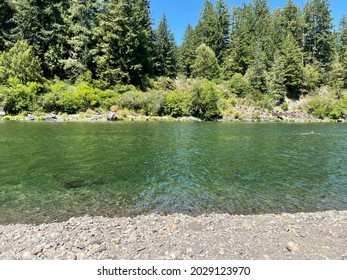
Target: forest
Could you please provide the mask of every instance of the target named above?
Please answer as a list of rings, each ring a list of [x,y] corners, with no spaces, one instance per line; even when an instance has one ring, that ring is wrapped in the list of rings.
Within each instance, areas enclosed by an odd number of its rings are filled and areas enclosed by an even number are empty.
[[[276,115],[280,117],[288,115],[299,116],[306,114],[318,119],[347,119],[347,19],[345,15],[339,21],[339,26],[334,27],[329,0],[308,0],[302,8],[289,0],[283,8],[271,11],[268,0],[255,0],[237,7],[229,7],[224,0],[211,1],[205,0],[197,26],[187,26],[182,43],[178,46],[165,13],[156,29],[151,15],[150,0],[1,0],[0,5],[0,111],[9,116],[13,115],[42,114],[53,112],[63,114],[90,113],[111,111],[126,115],[130,113],[152,116],[167,116],[174,117],[191,116],[206,120],[228,117],[235,119],[259,119],[262,114]]]

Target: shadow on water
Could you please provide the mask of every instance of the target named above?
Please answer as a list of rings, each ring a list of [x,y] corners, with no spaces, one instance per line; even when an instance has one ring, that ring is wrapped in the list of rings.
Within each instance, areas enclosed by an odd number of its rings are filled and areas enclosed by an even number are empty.
[[[194,216],[211,213],[223,213],[248,215],[255,214],[293,212],[310,212],[330,210],[347,210],[347,126],[330,124],[241,124],[219,123],[150,123],[90,124],[0,124],[1,145],[0,150],[0,224],[19,223],[47,223],[84,215],[113,217],[120,216],[133,216],[152,213],[170,214],[182,213]]]

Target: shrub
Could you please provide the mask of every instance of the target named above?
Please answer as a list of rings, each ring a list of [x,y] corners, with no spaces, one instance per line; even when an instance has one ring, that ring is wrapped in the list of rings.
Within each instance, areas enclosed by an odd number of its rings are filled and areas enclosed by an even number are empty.
[[[215,83],[211,82],[199,82],[192,86],[191,95],[190,111],[191,115],[205,120],[212,120],[220,117],[220,114],[218,106],[218,100],[222,97],[223,93],[217,89]]]
[[[28,82],[25,84],[21,83],[18,78],[9,78],[6,86],[4,85],[0,87],[0,106],[3,107],[6,112],[10,114],[18,114],[24,111],[33,111],[37,98],[42,88],[41,84],[34,82]]]
[[[228,84],[228,88],[230,89],[232,93],[237,95],[239,97],[244,97],[252,93],[252,89],[247,80],[243,78],[243,77],[241,74],[237,73],[238,74],[234,74]]]

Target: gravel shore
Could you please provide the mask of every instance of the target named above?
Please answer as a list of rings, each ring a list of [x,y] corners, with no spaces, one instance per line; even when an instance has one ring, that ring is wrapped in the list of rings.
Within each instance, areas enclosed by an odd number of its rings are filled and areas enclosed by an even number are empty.
[[[194,217],[181,214],[165,215],[154,214],[129,218],[84,217],[72,218],[65,222],[39,225],[0,225],[0,260],[55,259],[59,260],[64,259],[76,260],[91,259],[95,260],[118,259],[213,259],[221,260],[226,259],[252,260],[275,259],[346,260],[347,256],[347,211],[328,211],[326,212],[286,214],[277,215],[273,214],[246,216],[236,216],[225,214],[211,214]]]

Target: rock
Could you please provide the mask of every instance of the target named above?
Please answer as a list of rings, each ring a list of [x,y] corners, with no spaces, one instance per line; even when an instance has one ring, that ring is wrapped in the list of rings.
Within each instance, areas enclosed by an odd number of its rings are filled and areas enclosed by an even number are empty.
[[[7,115],[6,114],[6,113],[3,108],[0,107],[0,117]]]
[[[159,235],[163,235],[164,234],[164,230],[163,229],[159,229],[158,233]]]
[[[33,116],[32,117],[29,113],[25,118],[25,121],[35,121],[37,118]]]
[[[30,260],[34,258],[34,257],[31,252],[26,251],[26,252],[23,253],[22,258],[22,259],[26,260]]]
[[[43,252],[43,247],[41,246],[36,246],[32,251],[31,253],[34,255],[38,255]]]
[[[203,248],[201,247],[197,247],[194,249],[194,253],[198,255],[202,253],[203,252]]]
[[[181,253],[177,251],[172,253],[171,252],[170,257],[174,260],[181,259],[182,257]]]
[[[134,232],[132,233],[131,233],[128,239],[129,244],[130,243],[134,243],[137,242],[137,237],[138,239],[137,234],[138,233]]]
[[[60,121],[60,119],[57,115],[53,114],[49,114],[47,115],[46,115],[44,119],[46,120],[44,121]]]
[[[118,115],[117,117],[116,113],[111,113],[107,115],[107,121],[113,122],[111,121],[117,121],[118,119]]]
[[[177,231],[178,229],[178,225],[177,224],[173,224],[171,227],[172,232],[173,231]]]
[[[299,245],[293,242],[288,242],[287,247],[286,245],[286,249],[290,252],[295,252],[299,251],[300,248]]]
[[[340,123],[344,123],[346,121],[343,119],[338,119],[337,122]]]

